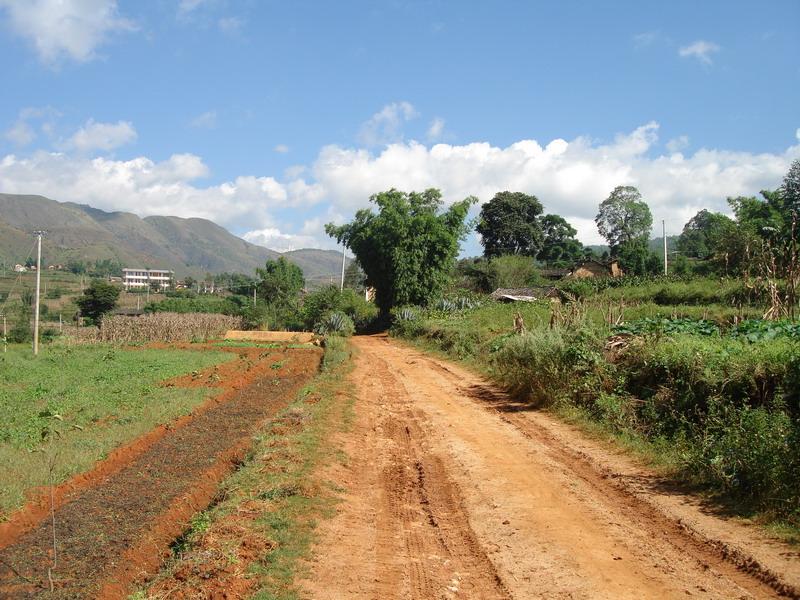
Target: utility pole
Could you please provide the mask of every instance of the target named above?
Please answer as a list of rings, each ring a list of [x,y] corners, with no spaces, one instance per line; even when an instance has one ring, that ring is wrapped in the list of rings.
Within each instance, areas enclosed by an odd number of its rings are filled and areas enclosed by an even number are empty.
[[[345,256],[346,247],[343,242],[342,259],[341,279],[340,292],[343,292],[344,285],[345,271],[345,266],[346,254]]]
[[[668,264],[667,243],[667,239],[665,231],[665,220],[662,219],[662,233],[663,241],[664,263],[664,275],[668,275]]]
[[[45,232],[40,230],[33,233],[37,236],[37,263],[36,286],[34,325],[34,330],[33,349],[34,355],[38,355],[39,337],[39,325],[40,303],[41,268],[41,249],[42,237]]]
[[[253,291],[253,305],[255,309],[257,302],[257,288],[256,284],[254,284]]]
[[[3,318],[3,335],[4,353],[6,353],[8,344],[7,337],[7,327],[6,316],[4,312],[2,316]]]

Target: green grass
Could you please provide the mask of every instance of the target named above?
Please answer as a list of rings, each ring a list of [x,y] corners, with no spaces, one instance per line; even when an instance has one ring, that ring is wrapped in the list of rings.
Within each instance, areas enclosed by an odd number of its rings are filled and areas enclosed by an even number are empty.
[[[10,346],[8,352],[0,355],[0,435],[0,517],[22,504],[26,490],[48,484],[52,462],[54,482],[60,482],[72,475],[86,470],[116,447],[179,415],[187,413],[209,395],[207,388],[185,389],[158,385],[162,380],[236,358],[232,353],[183,350],[122,349],[110,346],[67,346],[56,343],[43,347],[36,358],[27,346]]]
[[[333,337],[327,340],[321,374],[301,390],[293,403],[274,418],[254,439],[254,445],[247,461],[222,483],[218,496],[221,501],[195,517],[189,530],[181,539],[180,551],[165,568],[156,584],[187,562],[201,562],[208,559],[200,549],[202,535],[214,536],[214,526],[237,512],[245,504],[251,512],[256,501],[264,508],[255,518],[236,522],[271,542],[271,548],[247,568],[249,575],[256,578],[256,587],[252,597],[261,600],[289,600],[301,597],[296,583],[313,542],[317,520],[332,515],[337,490],[315,477],[316,469],[329,461],[343,462],[342,452],[329,444],[329,437],[338,430],[347,430],[353,419],[353,399],[345,390],[345,377],[351,368],[349,345],[345,339]],[[148,590],[140,590],[133,598],[153,598]]]

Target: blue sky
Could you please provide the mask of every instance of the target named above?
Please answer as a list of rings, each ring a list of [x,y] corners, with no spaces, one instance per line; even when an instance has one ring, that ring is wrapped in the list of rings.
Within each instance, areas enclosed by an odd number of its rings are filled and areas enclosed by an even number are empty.
[[[330,245],[321,228],[326,221],[348,219],[375,192],[395,186],[402,189],[441,188],[448,203],[474,193],[484,202],[503,188],[535,193],[549,210],[567,216],[587,243],[599,241],[591,219],[614,185],[636,184],[672,234],[700,207],[726,210],[725,197],[777,186],[792,160],[800,155],[800,2],[338,2],[271,2],[252,0],[153,0],[146,2],[99,0],[0,0],[0,51],[4,92],[0,95],[0,191],[41,194],[111,210],[210,218],[253,241],[279,249]],[[473,235],[464,247],[467,254],[480,252]]]

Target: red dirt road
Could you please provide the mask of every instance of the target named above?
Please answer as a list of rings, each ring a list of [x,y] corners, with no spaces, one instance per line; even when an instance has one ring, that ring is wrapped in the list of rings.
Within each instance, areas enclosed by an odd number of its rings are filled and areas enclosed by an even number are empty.
[[[365,598],[746,598],[797,597],[800,590],[800,561],[797,550],[767,539],[756,530],[709,513],[697,500],[665,487],[662,481],[628,459],[542,413],[526,410],[476,375],[381,337],[363,337],[353,340],[359,351],[352,379],[357,395],[354,426],[338,440],[349,457],[346,466],[332,467],[324,476],[345,490],[335,517],[320,526],[320,538],[303,585],[309,597],[324,599]]]

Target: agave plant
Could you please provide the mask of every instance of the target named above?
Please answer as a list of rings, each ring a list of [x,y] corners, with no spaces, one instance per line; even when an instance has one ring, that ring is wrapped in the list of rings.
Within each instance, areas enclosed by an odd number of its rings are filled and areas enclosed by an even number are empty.
[[[349,336],[353,334],[355,329],[352,319],[347,315],[341,312],[336,311],[326,314],[321,321],[316,324],[314,328],[315,333],[322,335],[332,335]]]

